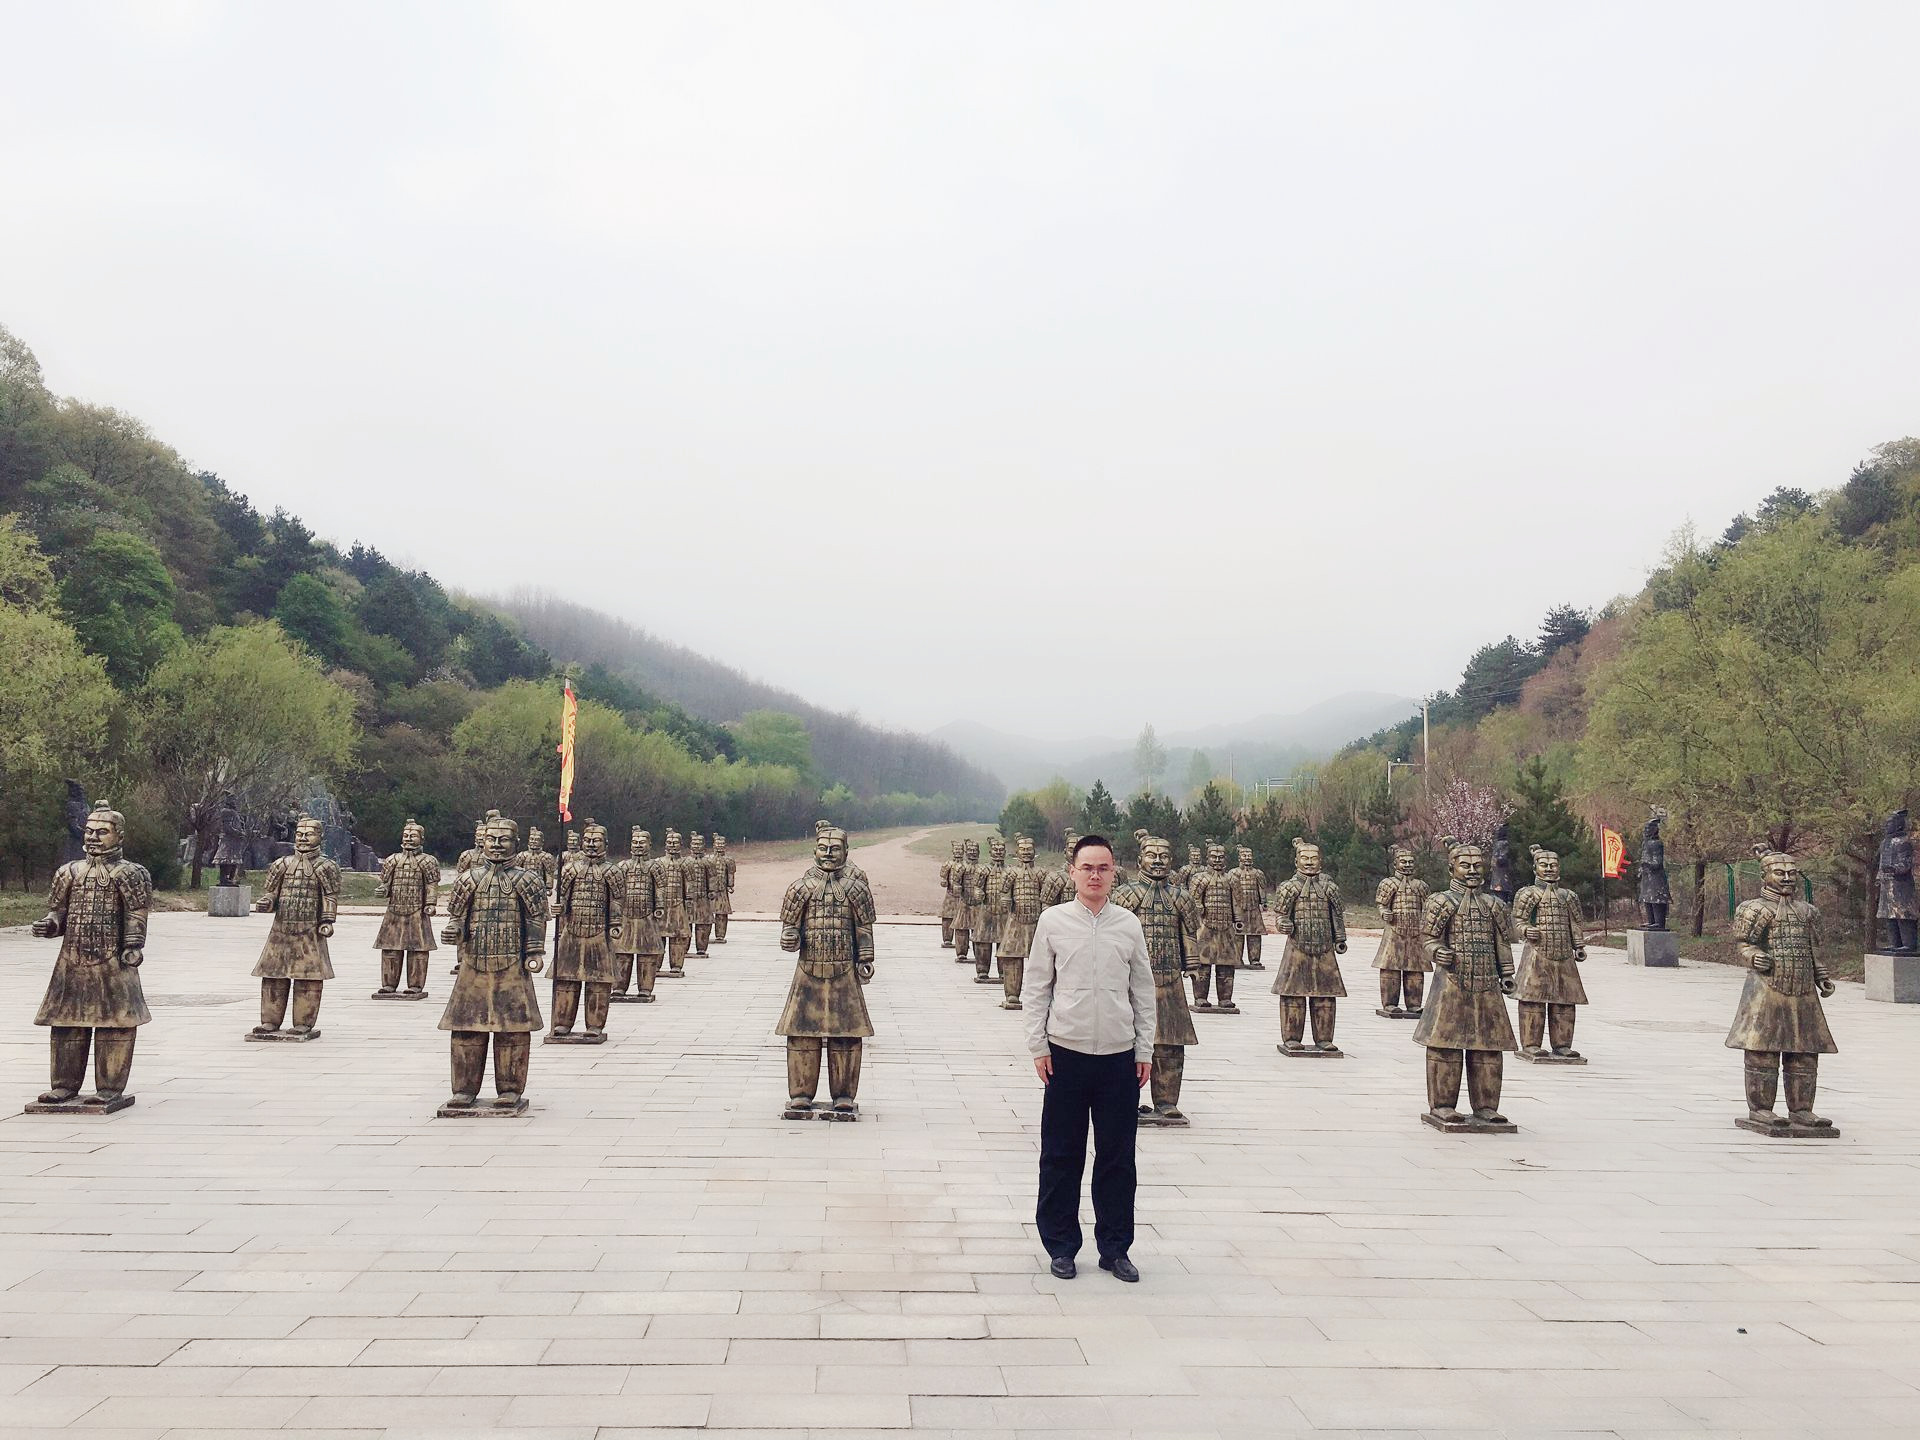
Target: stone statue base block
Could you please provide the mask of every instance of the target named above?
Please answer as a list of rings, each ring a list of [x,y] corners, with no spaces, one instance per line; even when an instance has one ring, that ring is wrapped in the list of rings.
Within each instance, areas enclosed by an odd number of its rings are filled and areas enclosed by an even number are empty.
[[[1735,1121],[1736,1127],[1772,1138],[1799,1139],[1823,1139],[1838,1138],[1841,1132],[1836,1126],[1804,1126],[1793,1124],[1783,1118],[1770,1122],[1755,1121],[1748,1116],[1738,1116]]]
[[[132,1106],[135,1102],[135,1095],[123,1094],[112,1101],[88,1103],[78,1096],[71,1100],[54,1103],[35,1100],[24,1105],[23,1113],[96,1117],[108,1115]]]
[[[250,915],[253,901],[252,887],[248,885],[233,886],[215,886],[210,888],[207,914],[215,918],[241,918]]]
[[[1455,1134],[1505,1134],[1516,1133],[1519,1127],[1511,1121],[1487,1122],[1465,1116],[1454,1122],[1444,1121],[1430,1112],[1423,1112],[1420,1118],[1426,1124],[1444,1133]]]
[[[1191,1124],[1187,1116],[1169,1117],[1149,1112],[1138,1116],[1137,1121],[1138,1126],[1144,1128],[1186,1128]]]
[[[608,1038],[605,1033],[594,1034],[585,1032],[563,1033],[548,1032],[543,1038],[543,1044],[592,1045],[604,1044]]]
[[[1265,969],[1263,962],[1259,960],[1249,960],[1243,968],[1257,970]]]
[[[1677,967],[1679,963],[1678,937],[1671,931],[1657,931],[1641,929],[1630,929],[1626,932],[1628,962],[1633,965],[1655,968]]]
[[[819,1120],[845,1123],[859,1121],[860,1115],[857,1103],[850,1108],[837,1110],[830,1104],[814,1106],[798,1106],[790,1104],[783,1109],[780,1119],[795,1121]]]
[[[818,1109],[815,1117],[823,1121],[840,1122],[856,1122],[861,1118],[857,1102],[850,1108],[845,1109],[830,1107]]]
[[[1920,956],[1909,956],[1869,953],[1865,957],[1865,990],[1867,1000],[1901,1004],[1920,1003]]]
[[[1004,1010],[1018,1011],[1023,1009],[1023,1003],[1018,1000],[1003,1000],[1000,1007]]]
[[[436,1118],[469,1119],[494,1119],[513,1118],[527,1114],[530,1107],[528,1100],[523,1094],[510,1105],[478,1100],[469,1105],[457,1105],[450,1102],[442,1104],[436,1111]]]
[[[985,975],[976,975],[974,978],[974,983],[982,985],[999,985],[1003,983],[998,977]]]
[[[1401,1020],[1418,1020],[1421,1016],[1421,1012],[1395,1008],[1376,1007],[1373,1013],[1382,1018]]]
[[[1516,1051],[1513,1058],[1524,1062],[1539,1065],[1585,1066],[1588,1062],[1584,1056],[1576,1055],[1563,1056],[1544,1051],[1536,1054],[1529,1054],[1523,1051]]]
[[[423,1001],[430,998],[429,993],[424,990],[413,992],[396,990],[392,991],[377,990],[371,993],[371,999],[384,1001]]]
[[[289,1030],[280,1030],[264,1033],[248,1032],[245,1037],[248,1042],[271,1043],[305,1043],[318,1039],[322,1033],[318,1027],[305,1032],[296,1032]]]
[[[1276,1045],[1276,1052],[1288,1058],[1329,1059],[1346,1058],[1346,1053],[1337,1047],[1322,1049],[1315,1046],[1305,1046],[1295,1049],[1290,1049],[1285,1044]]]
[[[650,999],[650,996],[637,993],[615,993],[609,996],[611,1003],[643,1003]]]

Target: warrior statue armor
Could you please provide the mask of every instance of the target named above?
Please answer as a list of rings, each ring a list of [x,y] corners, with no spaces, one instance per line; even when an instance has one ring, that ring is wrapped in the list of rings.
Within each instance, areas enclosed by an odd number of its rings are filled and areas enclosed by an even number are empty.
[[[62,939],[50,982],[33,1023],[50,1028],[50,1085],[28,1109],[106,1114],[134,1103],[126,1093],[138,1028],[151,1020],[140,978],[152,892],[149,871],[123,857],[124,818],[103,800],[89,812],[81,836],[85,856],[57,868],[49,893],[47,914],[31,927],[35,937]],[[95,1093],[80,1099],[90,1047],[93,1054]]]
[[[525,848],[513,857],[511,863],[514,867],[535,872],[541,879],[549,896],[554,893],[558,877],[558,859],[544,847],[543,832],[538,828],[529,825]]]
[[[1767,1135],[1826,1139],[1839,1133],[1830,1120],[1814,1113],[1820,1055],[1838,1052],[1820,1001],[1834,993],[1835,984],[1819,957],[1820,917],[1818,909],[1800,899],[1801,872],[1793,856],[1755,845],[1763,870],[1762,894],[1738,906],[1732,932],[1749,971],[1725,1045],[1743,1051],[1748,1114],[1735,1123]],[[1788,1113],[1783,1123],[1774,1107],[1783,1070]]]
[[[671,978],[682,978],[692,930],[692,913],[689,901],[689,875],[686,858],[681,853],[681,837],[677,831],[668,829],[664,838],[665,853],[658,863],[656,878],[659,904],[663,912],[662,927],[665,938],[668,968],[659,974]]]
[[[696,832],[689,836],[689,854],[686,861],[688,901],[693,923],[693,953],[699,958],[707,958],[715,918],[714,895],[715,870],[706,849],[705,836]]]
[[[581,852],[561,867],[552,913],[557,920],[552,978],[553,1016],[547,1043],[604,1043],[615,973],[612,946],[622,932],[620,902],[624,894],[606,860],[606,831],[590,818],[584,824]],[[585,991],[585,1032],[575,1036],[574,1027]]]
[[[440,1116],[516,1114],[524,1110],[532,1034],[544,1024],[532,976],[541,972],[549,901],[541,875],[512,865],[519,840],[516,824],[496,814],[482,826],[482,859],[455,879],[449,895],[443,941],[456,947],[455,982],[438,1028],[451,1032],[452,1094]],[[496,1098],[489,1109],[476,1106],[491,1037]]]
[[[1518,1002],[1520,1055],[1530,1060],[1545,1059],[1585,1063],[1572,1045],[1577,1006],[1588,1003],[1577,965],[1586,958],[1578,899],[1573,891],[1560,885],[1560,857],[1556,852],[1531,846],[1535,882],[1517,892],[1511,918],[1525,943],[1519,960],[1514,994]],[[1550,1037],[1550,1051],[1543,1051],[1542,1042]]]
[[[1192,973],[1194,1011],[1233,1014],[1241,1013],[1233,1000],[1235,972],[1240,963],[1243,939],[1234,917],[1233,887],[1226,868],[1225,846],[1209,842],[1204,866],[1194,873],[1190,889],[1200,919],[1195,954],[1198,962]],[[1209,1000],[1209,979],[1216,980],[1217,1005]]]
[[[714,912],[712,944],[725,944],[732,905],[731,901],[736,882],[737,862],[727,851],[727,838],[717,833],[713,838],[713,848],[709,860],[712,877],[711,889]]]
[[[975,917],[975,895],[978,890],[979,846],[977,840],[966,840],[963,845],[963,859],[952,868],[951,874],[957,896],[957,902],[953,928],[956,958],[964,960],[969,958],[976,918],[984,926],[984,916]]]
[[[1066,841],[1063,853],[1063,864],[1058,867],[1050,867],[1043,872],[1042,904],[1044,908],[1074,900],[1076,895],[1071,873],[1073,848],[1081,837],[1079,832],[1069,829],[1066,833]]]
[[[248,1038],[308,1041],[321,1033],[315,1028],[325,981],[334,977],[327,941],[332,934],[337,913],[340,873],[338,865],[322,853],[323,827],[317,819],[303,815],[295,827],[294,854],[276,859],[266,873],[262,897],[253,905],[256,912],[271,912],[275,919],[252,975],[261,978],[261,1021]],[[287,1029],[280,1028],[287,1018],[291,1000],[291,1023]]]
[[[1274,891],[1273,904],[1279,934],[1285,937],[1279,970],[1270,992],[1280,997],[1282,1040],[1277,1049],[1288,1056],[1340,1057],[1343,1053],[1334,1042],[1337,1000],[1346,994],[1337,957],[1348,949],[1343,901],[1337,886],[1323,875],[1320,847],[1295,837],[1296,873]],[[1313,1046],[1304,1043],[1310,1017]]]
[[[785,891],[781,905],[781,949],[798,954],[794,977],[776,1032],[786,1038],[789,1096],[782,1118],[856,1120],[863,1041],[874,1033],[861,989],[874,977],[875,902],[865,878],[846,874],[848,840],[844,831],[831,827],[817,834],[814,865]],[[815,1111],[824,1048],[831,1108]]]
[[[951,844],[951,857],[939,866],[939,881],[943,891],[943,899],[940,913],[942,937],[942,948],[954,948],[953,928],[959,905],[959,898],[952,874],[963,862],[963,843],[955,839]]]
[[[1505,1054],[1517,1048],[1504,997],[1514,991],[1511,916],[1505,902],[1486,890],[1487,856],[1479,844],[1449,841],[1450,887],[1428,898],[1422,920],[1423,944],[1435,970],[1434,987],[1411,1039],[1425,1047],[1429,1108],[1422,1120],[1446,1131],[1509,1132],[1517,1128],[1498,1111]],[[1464,1069],[1472,1114],[1463,1117],[1457,1109]]]
[[[1878,899],[1875,916],[1885,924],[1885,954],[1908,956],[1916,954],[1916,924],[1920,914],[1920,905],[1916,901],[1914,874],[1914,843],[1908,832],[1909,813],[1903,807],[1888,818],[1877,858]]]
[[[401,999],[400,984],[405,967],[405,999],[424,999],[429,953],[435,946],[430,919],[436,912],[441,875],[438,861],[424,850],[424,829],[410,817],[402,828],[401,849],[385,858],[380,867],[378,888],[387,905],[373,946],[381,953],[381,984],[373,999]]]
[[[1186,996],[1184,975],[1194,962],[1199,916],[1192,896],[1172,880],[1172,852],[1170,842],[1150,835],[1140,844],[1139,876],[1116,889],[1112,901],[1135,914],[1141,923],[1155,979],[1157,1024],[1150,1084],[1151,1112],[1143,1110],[1139,1124],[1182,1127],[1190,1123],[1178,1106],[1183,1082],[1185,1049],[1198,1043]]]
[[[1242,845],[1237,851],[1237,865],[1227,876],[1232,905],[1233,924],[1236,935],[1236,953],[1244,952],[1244,968],[1262,969],[1262,947],[1265,930],[1265,913],[1268,887],[1267,876],[1254,865],[1254,854],[1251,848]]]
[[[1007,911],[1001,884],[1006,874],[1004,838],[992,837],[988,843],[989,860],[971,869],[971,876],[976,897],[974,904],[975,927],[972,936],[972,951],[975,964],[975,984],[994,984],[993,965],[994,952],[1005,923]]]
[[[1669,814],[1663,807],[1655,806],[1643,829],[1641,847],[1638,860],[1637,897],[1644,913],[1644,929],[1664,932],[1671,899],[1661,829]]]
[[[1422,919],[1431,888],[1415,875],[1415,856],[1409,848],[1397,844],[1390,849],[1392,872],[1376,889],[1376,901],[1384,932],[1373,963],[1380,975],[1381,1008],[1375,1013],[1387,1018],[1420,1018],[1425,978],[1432,967],[1423,942]]]
[[[665,945],[661,922],[666,914],[660,891],[660,866],[651,855],[649,831],[634,826],[631,832],[629,857],[611,868],[610,885],[616,893],[621,924],[614,948],[616,964],[615,981],[610,999],[643,1003],[654,1002],[654,987]],[[631,990],[637,972],[638,993]]]
[[[1004,917],[999,934],[999,967],[1003,990],[1002,1009],[1021,1010],[1024,967],[1040,913],[1046,906],[1049,874],[1036,867],[1034,841],[1024,836],[1016,840],[1014,865],[1005,869],[1000,879],[1001,907]]]

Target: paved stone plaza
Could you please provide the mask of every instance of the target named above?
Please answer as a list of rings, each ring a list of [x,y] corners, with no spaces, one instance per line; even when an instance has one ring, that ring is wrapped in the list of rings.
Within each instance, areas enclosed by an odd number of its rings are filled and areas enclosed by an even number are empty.
[[[1844,987],[1828,1009],[1844,1053],[1827,1063],[1820,1106],[1845,1132],[1837,1142],[1778,1142],[1741,1132],[1741,1058],[1721,1045],[1740,977],[1720,967],[1647,972],[1595,951],[1578,1039],[1587,1069],[1508,1067],[1509,1137],[1448,1137],[1422,1126],[1423,1070],[1407,1024],[1374,1017],[1370,937],[1347,956],[1338,1063],[1280,1058],[1270,970],[1242,974],[1242,1017],[1197,1017],[1203,1045],[1188,1054],[1185,1132],[1141,1132],[1140,1286],[1120,1286],[1083,1255],[1078,1281],[1047,1277],[1032,1225],[1039,1097],[1019,1026],[921,924],[882,926],[860,1125],[779,1122],[784,1052],[771,1030],[792,968],[769,924],[747,922],[651,1007],[617,1006],[604,1048],[536,1046],[525,1120],[435,1121],[447,1084],[446,951],[435,956],[428,1004],[374,1003],[373,917],[343,918],[316,1044],[247,1045],[258,985],[248,974],[268,921],[156,915],[145,976],[156,1019],[139,1041],[132,1110],[94,1122],[15,1114],[0,1123],[0,1433],[134,1438],[269,1432],[338,1437],[861,1434],[908,1428],[934,1436],[1611,1435],[1915,1435],[1920,1419],[1920,1014]],[[45,1085],[45,1032],[30,1025],[56,946],[0,932],[0,1104],[13,1111]]]

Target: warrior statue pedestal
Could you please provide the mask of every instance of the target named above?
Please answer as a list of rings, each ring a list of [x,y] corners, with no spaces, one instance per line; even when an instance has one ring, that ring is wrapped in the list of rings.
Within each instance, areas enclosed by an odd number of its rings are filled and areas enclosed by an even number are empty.
[[[135,1096],[125,1093],[106,1101],[84,1099],[78,1095],[66,1101],[56,1102],[31,1101],[24,1106],[23,1114],[65,1115],[88,1117],[105,1116],[132,1106],[135,1102]]]
[[[1833,1125],[1816,1126],[1795,1124],[1783,1117],[1778,1117],[1770,1122],[1756,1121],[1748,1115],[1736,1116],[1735,1124],[1739,1128],[1771,1138],[1798,1139],[1825,1139],[1838,1138],[1842,1132]]]
[[[1420,1117],[1424,1123],[1444,1133],[1496,1134],[1517,1133],[1518,1125],[1505,1119],[1490,1121],[1477,1119],[1470,1114],[1463,1114],[1453,1121],[1444,1120],[1431,1112],[1424,1112]]]
[[[513,1118],[525,1115],[531,1106],[525,1095],[519,1095],[509,1104],[477,1099],[469,1104],[443,1103],[436,1111],[437,1118],[476,1119],[490,1119]]]
[[[370,998],[381,1001],[422,1001],[430,998],[428,990],[422,989],[418,991],[394,990],[377,990],[371,993]]]
[[[1302,1042],[1296,1043],[1295,1048],[1289,1048],[1287,1043],[1283,1042],[1276,1045],[1276,1052],[1288,1058],[1300,1058],[1330,1060],[1346,1058],[1346,1052],[1338,1048],[1324,1048]]]
[[[853,1100],[844,1106],[826,1105],[802,1107],[791,1103],[782,1110],[780,1118],[784,1120],[815,1120],[835,1122],[857,1122],[860,1118],[858,1102]]]
[[[245,1041],[257,1043],[306,1043],[319,1039],[322,1032],[318,1027],[303,1031],[280,1029],[266,1032],[250,1031],[244,1036]]]
[[[1542,1049],[1533,1054],[1523,1049],[1514,1052],[1514,1058],[1536,1065],[1572,1065],[1583,1066],[1588,1063],[1586,1057],[1577,1054],[1557,1055],[1546,1049]]]
[[[234,886],[210,886],[207,913],[212,918],[241,918],[252,914],[253,895],[252,886],[243,884]]]
[[[1864,958],[1865,988],[1867,1000],[1901,1004],[1920,1004],[1920,956],[1868,953]]]
[[[1672,931],[1634,928],[1626,931],[1628,963],[1649,968],[1671,968],[1679,965],[1679,953],[1677,937]]]
[[[542,1044],[594,1045],[605,1044],[608,1038],[605,1032],[586,1031],[557,1033],[550,1031],[543,1036]]]

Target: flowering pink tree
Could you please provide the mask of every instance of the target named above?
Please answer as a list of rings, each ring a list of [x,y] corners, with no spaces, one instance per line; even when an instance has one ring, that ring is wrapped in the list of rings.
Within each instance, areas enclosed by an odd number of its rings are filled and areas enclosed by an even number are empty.
[[[1491,844],[1496,829],[1512,812],[1513,807],[1492,787],[1475,784],[1462,778],[1456,778],[1432,803],[1432,813],[1437,838],[1447,836],[1485,846]]]

